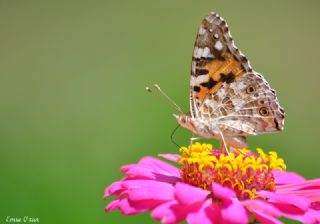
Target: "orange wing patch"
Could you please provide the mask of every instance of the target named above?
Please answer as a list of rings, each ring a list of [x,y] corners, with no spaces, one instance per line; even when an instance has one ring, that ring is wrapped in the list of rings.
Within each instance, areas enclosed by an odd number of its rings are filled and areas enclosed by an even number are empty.
[[[236,78],[242,76],[245,72],[240,62],[234,58],[231,54],[227,53],[226,53],[224,58],[226,60],[222,60],[214,59],[205,65],[204,67],[208,72],[209,77],[210,77],[208,82],[202,83],[200,85],[200,90],[198,91],[196,97],[197,95],[198,100],[203,101],[205,97],[209,94],[215,93],[218,89],[222,86],[223,82],[230,83]]]
[[[227,53],[226,52],[225,59],[226,60],[216,60],[214,59],[204,67],[209,71],[209,76],[215,81],[220,81],[222,77],[221,76],[222,74],[226,74],[224,75],[231,73],[235,75],[233,76],[237,76],[243,74],[244,72],[240,62],[235,59],[231,54]]]

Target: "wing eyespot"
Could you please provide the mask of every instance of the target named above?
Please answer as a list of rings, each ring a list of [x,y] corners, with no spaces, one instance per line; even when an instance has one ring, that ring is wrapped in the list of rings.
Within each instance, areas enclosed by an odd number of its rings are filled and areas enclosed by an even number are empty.
[[[247,87],[246,92],[249,94],[253,93],[254,91],[255,93],[255,89],[256,90],[254,86],[251,85]]]
[[[264,116],[268,116],[269,115],[269,111],[268,108],[265,107],[261,107],[259,111],[260,115]]]

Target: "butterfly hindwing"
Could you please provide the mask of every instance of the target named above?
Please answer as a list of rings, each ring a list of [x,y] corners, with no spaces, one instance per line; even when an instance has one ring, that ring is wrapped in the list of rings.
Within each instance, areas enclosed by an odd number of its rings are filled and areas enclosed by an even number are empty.
[[[208,95],[200,105],[196,109],[197,115],[200,119],[205,118],[210,125],[211,130],[216,126],[228,135],[236,135],[241,136],[280,131],[283,129],[284,123],[284,110],[279,105],[275,92],[261,75],[257,73],[247,73],[230,84],[224,83],[220,89],[215,93]]]

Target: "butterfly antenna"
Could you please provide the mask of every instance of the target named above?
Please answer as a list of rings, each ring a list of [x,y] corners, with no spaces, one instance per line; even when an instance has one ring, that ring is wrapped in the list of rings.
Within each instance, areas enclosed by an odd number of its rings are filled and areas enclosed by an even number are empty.
[[[160,87],[158,84],[154,84],[154,87],[167,99],[171,106],[173,106],[175,110],[180,111],[178,112],[183,113],[182,109],[177,105],[175,101],[170,98]],[[146,87],[146,91],[151,93],[153,91],[148,87]]]
[[[178,106],[176,102],[169,97],[160,87],[158,84],[154,84],[154,87],[168,100],[179,112],[183,113],[183,112],[180,106]]]

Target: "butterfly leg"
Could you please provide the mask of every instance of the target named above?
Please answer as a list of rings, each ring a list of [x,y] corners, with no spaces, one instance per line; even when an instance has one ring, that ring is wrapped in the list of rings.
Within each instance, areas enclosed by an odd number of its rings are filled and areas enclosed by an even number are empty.
[[[194,142],[195,141],[201,138],[197,137],[195,137],[195,135],[196,134],[192,133],[192,137],[190,139],[190,145],[191,147]]]
[[[227,146],[223,133],[222,133],[220,129],[219,131],[221,138],[222,142],[221,140],[220,143],[221,150],[223,149],[228,153],[226,154],[230,155],[230,153]]]

